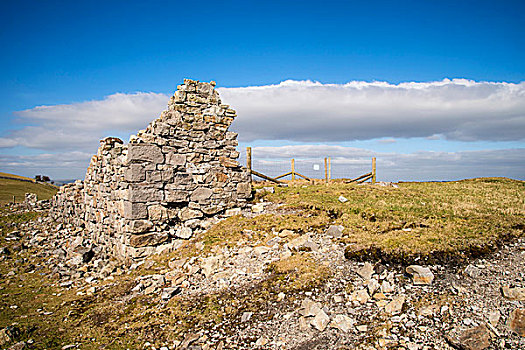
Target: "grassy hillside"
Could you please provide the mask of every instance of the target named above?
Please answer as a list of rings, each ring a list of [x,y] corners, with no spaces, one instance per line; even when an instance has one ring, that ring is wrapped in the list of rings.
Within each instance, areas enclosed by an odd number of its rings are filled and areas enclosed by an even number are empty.
[[[523,235],[525,218],[525,182],[503,178],[479,178],[469,180],[441,183],[426,182],[414,183],[400,183],[399,188],[342,184],[304,186],[298,184],[285,188],[277,188],[275,193],[263,195],[268,200],[284,204],[289,207],[303,209],[301,217],[290,217],[288,224],[301,232],[323,230],[330,224],[345,226],[344,237],[340,240],[348,245],[347,257],[358,260],[377,259],[393,262],[409,263],[420,259],[440,262],[460,260],[492,251],[504,240]],[[342,195],[349,200],[343,203],[337,199]]]
[[[49,184],[37,183],[33,183],[25,181],[16,180],[16,175],[0,173],[0,176],[6,176],[13,177],[13,179],[0,178],[0,205],[13,201],[13,196],[15,196],[16,202],[22,202],[25,197],[25,193],[36,193],[39,200],[49,199],[57,192],[58,188],[55,186]],[[18,177],[22,179],[29,179],[22,177]]]
[[[28,180],[26,181],[37,182],[33,179],[28,177],[12,174],[8,173],[0,172],[0,177],[7,177],[15,179]]]

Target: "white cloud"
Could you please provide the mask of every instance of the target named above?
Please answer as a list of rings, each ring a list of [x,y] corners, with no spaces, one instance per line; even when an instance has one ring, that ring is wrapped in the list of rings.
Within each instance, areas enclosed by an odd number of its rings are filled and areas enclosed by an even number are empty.
[[[355,81],[344,84],[325,84],[309,81],[285,81],[276,85],[235,88],[221,88],[220,93],[223,100],[237,110],[239,116],[234,125],[242,142],[260,139],[273,140],[289,140],[303,142],[318,142],[364,140],[378,138],[397,138],[428,137],[443,135],[450,140],[475,141],[485,140],[496,141],[523,140],[525,136],[525,84],[482,82],[461,79],[423,83],[410,82],[395,85],[384,82],[370,82]]]
[[[90,161],[92,154],[87,152],[71,151],[73,152],[55,153],[46,153],[34,155],[0,155],[0,163],[2,171],[10,173],[22,175],[30,177],[34,177],[34,175],[41,174],[49,176],[53,179],[69,179],[73,178],[78,179],[83,178]]]
[[[23,124],[30,124],[20,129],[12,131],[0,139],[0,147],[26,146],[25,147],[47,150],[83,150],[97,148],[99,139],[115,133],[124,134],[136,133],[139,129],[146,127],[149,122],[157,117],[166,106],[169,98],[167,95],[155,93],[141,93],[127,94],[117,93],[100,100],[52,106],[41,106],[15,113]]]
[[[382,139],[378,143],[393,143],[400,138],[422,137],[431,140],[492,141],[525,141],[525,81],[518,84],[485,82],[457,79],[434,82],[390,84],[385,82],[371,82],[353,81],[346,84],[325,84],[309,81],[287,81],[274,85],[219,89],[223,101],[237,110],[238,116],[232,127],[238,132],[240,141],[267,140],[286,140],[298,142],[338,142],[356,140]],[[0,148],[9,149],[19,146],[38,150],[41,155],[0,155],[0,167],[4,170],[32,176],[37,173],[46,173],[54,178],[83,177],[90,158],[98,146],[98,140],[107,136],[126,136],[146,127],[165,108],[170,96],[160,93],[113,94],[101,100],[50,106],[42,106],[16,112],[21,128],[4,132],[0,137]],[[322,164],[322,157],[331,156],[335,177],[341,168],[347,178],[369,168],[370,158],[375,155],[378,159],[378,166],[390,180],[405,179],[442,179],[493,175],[523,178],[525,163],[523,148],[498,151],[491,150],[472,152],[418,152],[409,154],[389,153],[377,153],[370,150],[330,145],[303,145],[305,146],[254,147],[254,161],[269,167],[276,166],[275,159],[283,160],[274,170],[278,172],[289,166],[289,158],[301,158]],[[313,171],[313,163],[303,171]]]

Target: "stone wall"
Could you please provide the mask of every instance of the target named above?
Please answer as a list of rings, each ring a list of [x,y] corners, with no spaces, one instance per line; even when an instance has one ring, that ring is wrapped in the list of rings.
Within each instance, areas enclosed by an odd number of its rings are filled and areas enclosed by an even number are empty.
[[[119,138],[107,138],[101,141],[97,154],[93,156],[84,180],[61,187],[54,199],[51,213],[57,220],[79,226],[84,225],[87,233],[95,241],[103,245],[116,256],[122,258],[138,258],[152,253],[160,246],[177,243],[177,240],[190,238],[195,232],[207,228],[216,221],[216,215],[234,207],[244,207],[251,194],[251,186],[249,172],[238,163],[237,134],[227,130],[237,114],[234,110],[222,104],[214,83],[203,83],[186,79],[169,102],[167,109],[145,129],[130,137],[130,142],[126,146]]]

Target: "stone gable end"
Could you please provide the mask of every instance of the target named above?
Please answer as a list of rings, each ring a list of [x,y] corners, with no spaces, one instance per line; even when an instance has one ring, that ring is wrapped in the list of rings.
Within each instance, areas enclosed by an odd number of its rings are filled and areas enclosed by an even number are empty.
[[[227,130],[237,115],[228,105],[222,104],[214,82],[206,83],[185,79],[169,102],[167,109],[145,129],[130,137],[130,142],[126,146],[121,139],[111,137],[101,140],[97,154],[92,157],[85,179],[62,187],[53,199],[51,215],[59,221],[85,227],[85,233],[115,256],[122,259],[133,259],[146,256],[169,244],[175,245],[179,240],[191,237],[194,232],[206,229],[216,220],[216,215],[232,207],[244,207],[251,195],[251,180],[247,169],[238,164],[237,134]]]

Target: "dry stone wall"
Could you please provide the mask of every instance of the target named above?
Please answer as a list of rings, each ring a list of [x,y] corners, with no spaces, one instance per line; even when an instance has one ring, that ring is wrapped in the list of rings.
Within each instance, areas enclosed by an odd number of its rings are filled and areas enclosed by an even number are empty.
[[[57,220],[86,228],[85,232],[96,242],[105,246],[114,255],[120,258],[138,258],[150,254],[156,250],[175,245],[182,239],[188,239],[197,231],[208,228],[216,219],[216,215],[235,207],[244,207],[251,194],[251,184],[248,170],[238,163],[237,134],[227,130],[236,116],[236,111],[221,103],[214,82],[206,83],[186,79],[169,102],[167,109],[145,129],[132,136],[128,145],[117,138],[107,138],[102,141],[97,153],[91,160],[84,180],[61,187],[54,199],[51,213]]]

